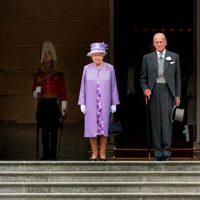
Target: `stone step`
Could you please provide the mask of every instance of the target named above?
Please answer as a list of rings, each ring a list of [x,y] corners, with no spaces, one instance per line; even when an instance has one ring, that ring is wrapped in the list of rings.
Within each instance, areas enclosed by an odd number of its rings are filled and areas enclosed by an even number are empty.
[[[32,193],[17,193],[13,194],[1,193],[0,195],[0,199],[3,200],[56,200],[54,199],[63,200],[114,200],[162,200],[199,200],[200,198],[200,194],[198,193],[185,193],[185,192],[180,194],[174,193],[147,193],[149,194],[141,193],[91,193],[93,194],[87,193],[78,194],[76,193],[36,193],[38,194]]]
[[[56,171],[200,171],[200,161],[0,161],[0,171],[51,171],[49,172]]]
[[[173,182],[171,181],[178,182],[200,182],[200,171],[51,171],[53,172],[47,171],[16,171],[18,172],[10,171],[6,171],[4,172],[0,172],[0,182],[16,182],[20,183],[21,182],[59,182],[162,182]]]
[[[181,200],[200,200],[200,161],[142,161],[98,161],[94,162],[90,161],[8,161],[0,161],[0,199],[3,200],[51,200],[55,199],[64,200],[89,200],[117,200],[121,199],[126,200]]]
[[[96,193],[147,193],[163,193],[167,191],[169,193],[179,193],[181,194],[185,192],[190,193],[198,193],[200,196],[200,182],[186,182],[188,183],[180,182],[124,182],[109,182],[111,183],[105,182],[73,182],[69,183],[63,182],[22,182],[24,183],[18,182],[0,182],[0,193],[91,193],[89,194]]]

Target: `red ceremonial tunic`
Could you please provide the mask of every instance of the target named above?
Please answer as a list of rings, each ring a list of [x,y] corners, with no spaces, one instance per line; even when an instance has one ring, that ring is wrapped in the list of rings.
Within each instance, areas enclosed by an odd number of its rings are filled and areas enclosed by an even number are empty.
[[[66,91],[64,78],[64,74],[60,72],[54,71],[48,72],[43,70],[34,74],[33,86],[32,87],[32,93],[36,88],[37,86],[41,86],[41,98],[58,98],[60,101],[65,100],[66,100]]]

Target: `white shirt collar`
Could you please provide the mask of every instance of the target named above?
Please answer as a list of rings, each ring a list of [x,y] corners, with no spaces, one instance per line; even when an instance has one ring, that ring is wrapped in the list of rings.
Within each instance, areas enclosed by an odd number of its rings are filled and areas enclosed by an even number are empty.
[[[163,59],[165,57],[166,49],[162,52],[157,51],[158,58],[160,55],[161,52],[162,54]]]

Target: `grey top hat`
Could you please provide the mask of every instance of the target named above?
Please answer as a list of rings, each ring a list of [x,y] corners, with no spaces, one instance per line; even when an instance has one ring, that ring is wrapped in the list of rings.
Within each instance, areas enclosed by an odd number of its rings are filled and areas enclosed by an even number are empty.
[[[177,108],[176,104],[172,109],[171,114],[171,118],[172,124],[175,120],[176,121],[182,122],[184,118],[184,114],[185,110],[180,108]]]

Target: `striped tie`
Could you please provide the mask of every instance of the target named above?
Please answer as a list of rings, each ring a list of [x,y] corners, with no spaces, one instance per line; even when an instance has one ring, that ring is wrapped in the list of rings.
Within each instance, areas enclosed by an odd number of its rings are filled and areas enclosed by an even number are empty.
[[[159,53],[159,59],[160,61],[163,60],[163,53]]]
[[[97,78],[97,97],[96,101],[97,105],[97,135],[102,135],[104,134],[103,125],[102,110],[101,96],[100,87],[100,79],[99,77],[100,69],[98,69]]]

